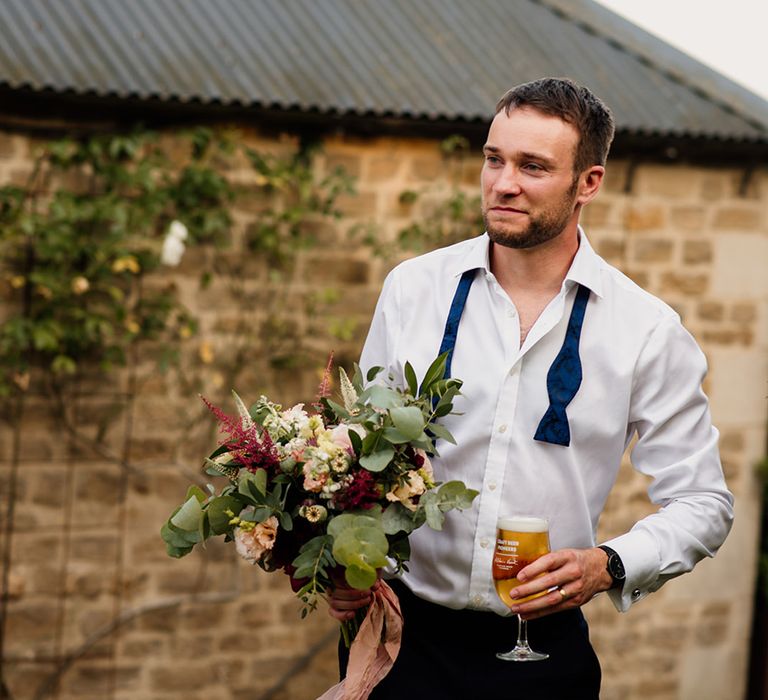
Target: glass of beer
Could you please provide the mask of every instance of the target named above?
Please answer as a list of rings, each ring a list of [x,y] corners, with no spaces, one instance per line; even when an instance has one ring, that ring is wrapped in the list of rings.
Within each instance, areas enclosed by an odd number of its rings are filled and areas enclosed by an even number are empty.
[[[498,595],[506,605],[511,606],[546,594],[546,591],[522,598],[512,600],[509,595],[510,591],[519,585],[517,577],[518,572],[536,559],[550,551],[548,528],[548,522],[545,518],[513,515],[499,517],[497,521],[497,531],[493,562],[493,580]],[[534,661],[547,659],[550,655],[530,649],[527,638],[527,622],[518,615],[518,637],[516,645],[511,651],[496,654],[498,659],[513,661]]]

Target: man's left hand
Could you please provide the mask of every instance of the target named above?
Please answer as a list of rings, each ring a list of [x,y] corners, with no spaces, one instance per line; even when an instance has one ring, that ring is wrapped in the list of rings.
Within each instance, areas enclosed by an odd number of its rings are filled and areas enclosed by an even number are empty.
[[[606,569],[607,555],[603,550],[596,548],[587,549],[566,549],[554,551],[543,556],[521,570],[517,576],[521,584],[510,592],[512,598],[522,598],[555,588],[551,592],[534,599],[511,607],[512,612],[520,614],[522,618],[528,620],[580,606],[588,602],[598,593],[609,589],[613,582]]]

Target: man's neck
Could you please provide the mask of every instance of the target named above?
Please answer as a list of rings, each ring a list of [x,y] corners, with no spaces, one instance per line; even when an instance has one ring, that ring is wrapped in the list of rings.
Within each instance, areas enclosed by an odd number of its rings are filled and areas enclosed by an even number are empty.
[[[558,293],[579,247],[578,232],[575,225],[555,238],[542,245],[527,249],[515,249],[491,243],[490,260],[491,270],[501,286],[516,304],[525,299],[547,297],[551,299]]]

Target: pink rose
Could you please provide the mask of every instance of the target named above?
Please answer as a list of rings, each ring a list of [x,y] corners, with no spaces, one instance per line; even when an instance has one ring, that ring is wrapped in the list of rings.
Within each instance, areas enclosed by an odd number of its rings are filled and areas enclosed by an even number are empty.
[[[357,424],[349,425],[342,423],[333,428],[331,431],[331,441],[344,448],[351,454],[353,453],[352,443],[349,437],[349,432],[353,431],[358,434],[361,438],[365,436],[365,431],[363,427]]]

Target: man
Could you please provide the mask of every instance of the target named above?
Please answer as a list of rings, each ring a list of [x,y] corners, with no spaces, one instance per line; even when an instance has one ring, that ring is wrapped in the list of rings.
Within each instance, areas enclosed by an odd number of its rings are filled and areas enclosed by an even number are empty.
[[[725,485],[702,382],[706,369],[704,357],[671,308],[644,291],[594,253],[578,223],[582,208],[599,193],[614,128],[610,111],[589,90],[563,79],[545,79],[515,87],[500,100],[485,144],[481,184],[486,234],[401,264],[387,278],[361,358],[363,369],[379,364],[401,380],[406,359],[422,374],[442,345],[448,315],[460,318],[450,374],[464,381],[463,396],[445,422],[459,445],[440,444],[434,465],[437,480],[460,479],[481,492],[472,510],[448,516],[444,533],[422,528],[413,534],[410,571],[394,584],[402,602],[405,628],[401,656],[371,698],[598,698],[601,673],[579,608],[604,590],[622,612],[670,579],[690,570],[703,556],[712,556],[723,542],[732,522],[732,497]],[[548,517],[552,551],[523,569],[513,599],[544,591],[544,595],[511,608],[528,620],[531,646],[550,653],[550,660],[522,664],[497,660],[493,653],[512,647],[517,623],[494,592],[491,574],[496,518],[506,513]],[[632,465],[652,479],[648,495],[660,509],[602,547],[594,547],[598,520],[618,471],[622,454],[633,438]],[[331,614],[343,620],[370,600],[370,593],[338,588],[331,597]],[[455,292],[465,278],[469,286],[463,306]]]

